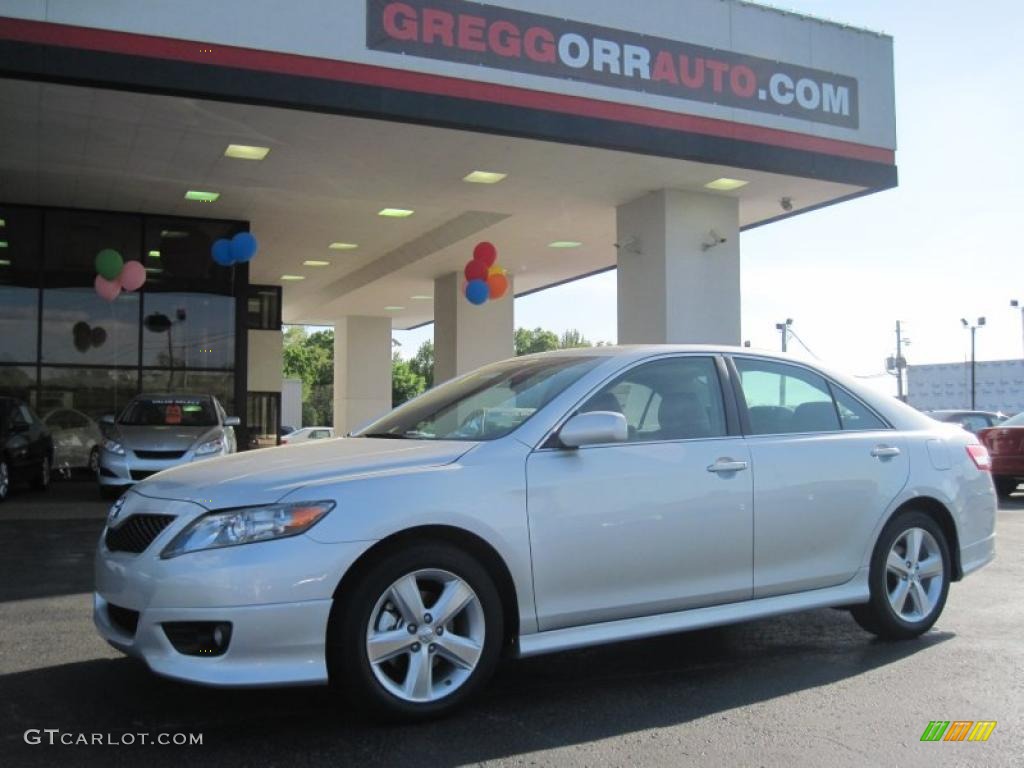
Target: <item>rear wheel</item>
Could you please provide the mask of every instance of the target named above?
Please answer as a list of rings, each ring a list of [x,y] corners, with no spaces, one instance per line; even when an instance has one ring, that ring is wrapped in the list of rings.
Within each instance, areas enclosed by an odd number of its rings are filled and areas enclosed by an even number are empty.
[[[1016,490],[1018,486],[1018,482],[1015,477],[997,476],[993,478],[998,495],[1002,498],[1009,498]]]
[[[0,502],[6,500],[10,490],[10,472],[8,463],[4,460],[0,460]]]
[[[44,490],[49,487],[51,480],[51,460],[48,454],[43,459],[35,473],[32,480],[32,487],[39,490]]]
[[[852,615],[862,628],[885,639],[894,640],[906,639],[918,636],[931,628],[942,612],[948,593],[951,571],[949,548],[943,531],[933,518],[923,512],[907,511],[897,515],[884,527],[873,552],[869,575],[870,601],[851,610]]]
[[[352,586],[336,599],[329,624],[327,657],[331,683],[344,690],[353,705],[384,719],[418,720],[447,714],[477,693],[492,675],[498,661],[503,639],[503,614],[499,594],[487,570],[471,556],[448,543],[422,543],[390,553],[366,570]]]

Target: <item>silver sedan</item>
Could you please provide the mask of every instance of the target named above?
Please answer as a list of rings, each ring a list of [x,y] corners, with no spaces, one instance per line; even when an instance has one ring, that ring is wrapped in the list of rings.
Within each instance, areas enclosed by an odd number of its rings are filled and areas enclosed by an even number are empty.
[[[845,376],[776,355],[729,348],[659,346],[591,349],[524,357],[484,367],[413,399],[349,439],[315,441],[280,450],[253,451],[165,471],[136,485],[113,506],[96,557],[95,622],[102,637],[164,676],[216,686],[334,683],[362,706],[392,717],[419,718],[441,714],[465,702],[485,684],[502,654],[527,656],[828,606],[845,607],[865,630],[888,640],[923,634],[939,619],[951,584],[994,558],[996,502],[986,449],[970,433],[937,422]]]

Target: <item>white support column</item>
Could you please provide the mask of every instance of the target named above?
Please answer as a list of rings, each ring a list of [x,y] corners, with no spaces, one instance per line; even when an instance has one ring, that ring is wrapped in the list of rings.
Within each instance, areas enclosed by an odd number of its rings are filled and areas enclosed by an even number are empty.
[[[343,435],[362,426],[390,410],[392,397],[391,367],[392,363],[392,324],[390,318],[358,316],[348,316],[335,323],[334,374],[334,427],[337,435]]]
[[[472,305],[462,294],[462,275],[454,273],[435,279],[434,296],[435,331],[434,336],[435,358],[434,382],[438,384],[488,363],[512,357],[514,353],[514,292],[511,275],[509,279],[509,290],[502,299],[489,301],[479,306]]]
[[[732,197],[675,190],[660,190],[617,208],[618,266],[618,340],[620,344],[641,343],[685,343],[740,344],[740,277],[738,200]]]

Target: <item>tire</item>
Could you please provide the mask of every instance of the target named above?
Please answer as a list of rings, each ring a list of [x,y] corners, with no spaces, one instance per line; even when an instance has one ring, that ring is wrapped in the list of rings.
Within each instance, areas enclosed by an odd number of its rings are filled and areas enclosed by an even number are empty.
[[[1015,477],[997,476],[993,478],[997,493],[1000,498],[1005,499],[1009,498],[1016,490],[1019,483]]]
[[[5,501],[10,493],[11,479],[9,466],[6,460],[0,459],[0,502]]]
[[[98,476],[99,470],[99,450],[98,446],[94,446],[89,455],[87,468],[90,474],[94,476]]]
[[[952,569],[948,543],[942,529],[932,517],[920,511],[907,511],[898,514],[887,523],[879,537],[872,555],[869,575],[870,599],[868,603],[855,606],[850,612],[863,629],[887,640],[903,640],[917,637],[932,627],[942,612],[948,593]],[[915,541],[917,548],[917,557],[911,553]]]
[[[490,679],[498,662],[504,639],[503,613],[500,596],[488,571],[472,556],[446,542],[422,542],[391,551],[358,573],[356,581],[334,600],[327,633],[327,661],[331,684],[342,691],[356,711],[367,711],[374,719],[416,721],[447,715],[473,697]],[[463,605],[445,619],[430,612],[439,610],[444,595]],[[380,662],[371,664],[369,650],[373,636],[380,651]],[[410,619],[421,605],[424,616],[412,630]]]
[[[42,461],[32,477],[32,487],[37,490],[45,490],[50,486],[52,471],[51,459],[49,455],[45,455]]]

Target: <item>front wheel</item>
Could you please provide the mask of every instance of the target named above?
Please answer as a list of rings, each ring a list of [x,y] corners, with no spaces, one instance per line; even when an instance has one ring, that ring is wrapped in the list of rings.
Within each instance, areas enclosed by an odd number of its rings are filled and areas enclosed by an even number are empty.
[[[947,540],[941,528],[932,517],[922,512],[908,511],[897,515],[884,527],[873,552],[869,574],[870,602],[855,606],[851,613],[860,626],[884,639],[898,640],[916,637],[931,628],[942,612],[948,593],[951,571],[951,562]]]
[[[48,488],[51,481],[51,462],[50,457],[46,454],[40,464],[32,480],[32,487],[38,490],[44,490]]]
[[[490,574],[476,559],[448,543],[420,543],[388,554],[368,569],[335,602],[328,628],[327,659],[331,682],[345,692],[355,707],[368,708],[382,719],[418,720],[447,714],[476,694],[492,675],[498,661],[504,636],[502,602]]]
[[[99,446],[94,446],[89,454],[88,465],[88,470],[91,475],[98,476],[99,470]]]

